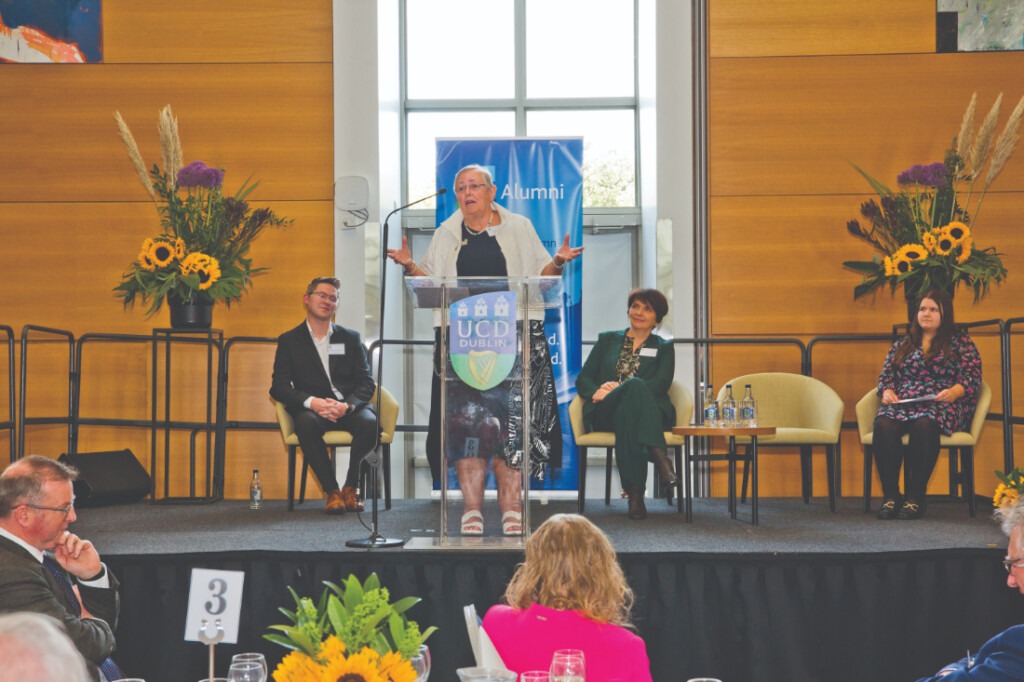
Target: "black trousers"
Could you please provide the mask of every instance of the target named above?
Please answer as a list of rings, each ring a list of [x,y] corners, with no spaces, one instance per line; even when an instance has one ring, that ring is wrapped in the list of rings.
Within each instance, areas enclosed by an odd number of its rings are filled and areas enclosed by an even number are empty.
[[[906,496],[919,503],[924,500],[927,484],[937,462],[941,433],[937,422],[929,417],[922,417],[912,421],[901,421],[879,415],[874,422],[873,447],[875,460],[885,499],[896,499],[900,498],[899,479],[901,465],[906,466]],[[901,440],[904,434],[909,434],[909,443],[904,447]]]
[[[334,422],[323,418],[310,409],[302,409],[296,412],[289,411],[292,415],[296,433],[305,458],[325,493],[340,489],[322,436],[329,431],[346,431],[352,434],[351,455],[345,485],[354,487],[358,485],[359,466],[363,458],[376,444],[377,421],[373,407],[366,406]]]

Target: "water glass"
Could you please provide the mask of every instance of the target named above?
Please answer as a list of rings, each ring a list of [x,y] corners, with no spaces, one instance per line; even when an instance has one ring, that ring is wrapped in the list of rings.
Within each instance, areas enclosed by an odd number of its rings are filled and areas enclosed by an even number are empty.
[[[197,682],[228,682],[227,677],[216,677],[212,678],[203,678]]]
[[[696,678],[691,678],[686,682],[722,682],[718,678],[702,677]]]
[[[227,677],[228,682],[265,682],[265,675],[262,667],[258,662],[250,661],[245,662],[233,663],[230,665]]]
[[[426,682],[429,676],[431,665],[431,660],[429,647],[426,644],[420,645],[418,653],[409,659],[417,675],[415,682]]]
[[[550,682],[585,682],[586,677],[585,658],[583,651],[575,649],[562,649],[554,652],[549,673]]]
[[[145,680],[141,678],[120,678],[117,680],[111,681],[114,682],[145,682]]]
[[[265,656],[261,653],[241,653],[233,655],[231,663],[235,663],[254,662],[260,665],[263,672],[263,678],[262,682],[266,682],[269,678],[268,668]]]
[[[550,679],[548,671],[529,671],[521,673],[519,678],[519,682],[549,682]]]

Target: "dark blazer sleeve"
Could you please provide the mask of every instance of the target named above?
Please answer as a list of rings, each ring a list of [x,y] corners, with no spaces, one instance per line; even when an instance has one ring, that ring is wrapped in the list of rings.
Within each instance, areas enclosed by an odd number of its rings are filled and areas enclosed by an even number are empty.
[[[305,400],[310,397],[325,397],[330,388],[314,346],[304,322],[297,327],[281,335],[278,340],[275,356],[270,394],[273,398],[292,410],[301,409]]]
[[[365,349],[360,334],[356,331],[335,325],[331,338],[331,343],[344,344],[346,353],[331,355],[329,362],[331,371],[331,379],[334,384],[345,396],[345,401],[352,405],[355,411],[368,406],[376,386],[372,376]]]
[[[1008,680],[1024,680],[1024,625],[1017,625],[1006,630],[990,640],[979,650],[973,661],[973,665],[969,666],[966,658],[942,668],[932,677],[922,678],[917,682],[1004,682]]]
[[[615,379],[614,368],[623,340],[624,332],[604,332],[599,335],[596,343],[587,358],[576,380],[577,394],[589,404],[594,394],[600,387],[604,383]]]
[[[0,537],[0,612],[28,611],[51,616],[62,623],[78,651],[94,665],[100,663],[112,654],[115,648],[114,630],[119,609],[118,583],[108,571],[111,587],[104,589],[80,586],[83,603],[96,618],[79,618],[71,612],[63,594],[55,580],[40,563],[23,549]]]

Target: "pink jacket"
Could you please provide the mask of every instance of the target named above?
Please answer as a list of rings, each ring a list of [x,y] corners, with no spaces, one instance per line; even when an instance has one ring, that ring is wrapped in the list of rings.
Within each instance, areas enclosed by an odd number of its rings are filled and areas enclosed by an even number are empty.
[[[496,605],[488,610],[483,621],[483,626],[509,670],[519,673],[530,670],[548,670],[555,650],[568,648],[583,650],[586,658],[587,682],[651,682],[650,666],[644,641],[631,631],[616,625],[592,621],[575,611],[563,611],[534,604],[525,610],[517,610],[505,605]]]

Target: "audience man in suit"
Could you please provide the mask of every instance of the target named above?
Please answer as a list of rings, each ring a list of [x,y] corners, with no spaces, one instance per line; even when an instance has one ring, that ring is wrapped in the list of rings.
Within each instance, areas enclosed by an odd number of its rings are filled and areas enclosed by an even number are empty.
[[[985,643],[978,651],[944,667],[932,677],[922,678],[917,682],[992,682],[1008,680],[1024,680],[1024,625],[1015,625],[1005,630]],[[1009,537],[1007,555],[1003,563],[1008,573],[1007,585],[1024,595],[1024,498],[1020,498],[1016,503],[996,509],[995,517],[1001,521],[1002,529]]]
[[[0,615],[0,682],[25,682],[31,680],[45,681],[56,680],[63,682],[88,682],[90,678],[84,660],[57,621],[50,617],[37,613],[21,612]]]
[[[93,544],[68,531],[68,525],[76,520],[72,482],[77,478],[77,471],[58,461],[35,455],[13,462],[0,476],[0,612],[36,612],[52,617],[63,625],[75,647],[86,660],[92,680],[100,680],[100,669],[115,671],[113,679],[123,677],[109,658],[115,647],[114,631],[119,611],[118,582],[102,562]]]
[[[308,284],[303,300],[307,313],[305,321],[278,338],[270,396],[284,404],[294,420],[295,429],[303,454],[327,496],[325,510],[329,515],[362,510],[363,506],[357,495],[359,465],[363,456],[373,448],[377,439],[377,419],[370,400],[376,390],[360,335],[356,331],[331,323],[337,307],[340,283],[336,278],[318,277]],[[339,486],[323,438],[324,432],[341,429],[352,434],[351,456],[344,486]]]

